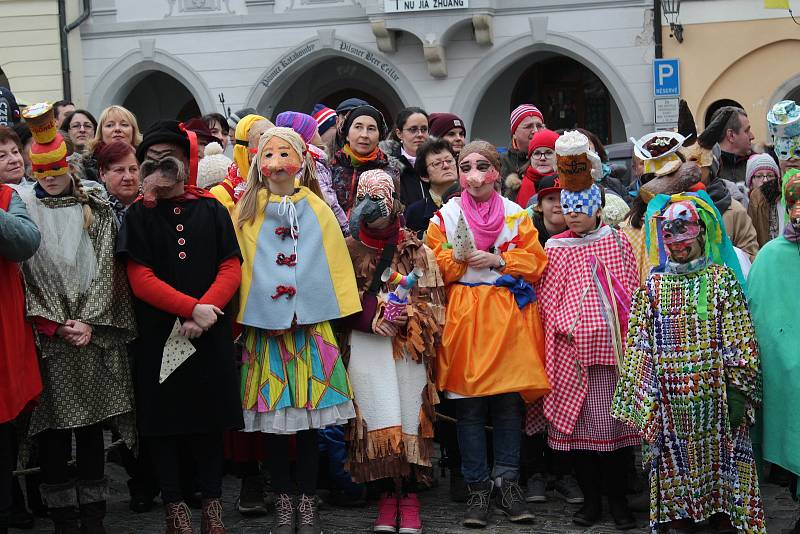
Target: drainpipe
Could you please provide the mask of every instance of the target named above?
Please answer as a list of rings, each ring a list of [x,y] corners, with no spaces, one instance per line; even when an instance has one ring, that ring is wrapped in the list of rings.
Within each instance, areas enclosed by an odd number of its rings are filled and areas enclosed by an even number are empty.
[[[60,52],[62,68],[62,83],[64,96],[64,100],[71,100],[71,80],[68,41],[68,34],[82,24],[91,15],[91,0],[83,0],[83,4],[82,11],[76,20],[67,25],[66,20],[66,0],[58,0],[59,33],[60,37]]]
[[[653,24],[654,30],[655,58],[659,59],[663,58],[662,41],[662,25],[661,2],[660,0],[654,0],[653,17],[654,17]]]

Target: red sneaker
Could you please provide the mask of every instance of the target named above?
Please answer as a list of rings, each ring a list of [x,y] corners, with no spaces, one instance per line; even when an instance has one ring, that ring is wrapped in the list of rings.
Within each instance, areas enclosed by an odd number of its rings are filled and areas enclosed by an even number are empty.
[[[397,533],[398,511],[398,500],[397,495],[383,494],[379,500],[378,509],[378,516],[374,523],[373,528],[373,532],[384,532]]]
[[[420,505],[416,494],[409,494],[399,499],[399,534],[421,534],[423,530],[420,512]]]

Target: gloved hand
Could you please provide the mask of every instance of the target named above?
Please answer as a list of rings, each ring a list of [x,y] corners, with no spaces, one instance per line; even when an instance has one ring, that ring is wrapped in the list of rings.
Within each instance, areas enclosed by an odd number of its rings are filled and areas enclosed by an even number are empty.
[[[745,414],[747,398],[745,394],[731,385],[727,385],[727,399],[730,425],[732,429],[740,426],[745,418]]]

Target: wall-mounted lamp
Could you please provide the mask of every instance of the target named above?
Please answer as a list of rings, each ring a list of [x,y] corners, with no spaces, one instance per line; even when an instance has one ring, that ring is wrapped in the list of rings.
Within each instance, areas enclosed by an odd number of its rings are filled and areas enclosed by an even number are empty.
[[[662,12],[670,25],[671,37],[674,37],[679,43],[683,43],[683,26],[678,21],[680,10],[680,0],[661,0]]]

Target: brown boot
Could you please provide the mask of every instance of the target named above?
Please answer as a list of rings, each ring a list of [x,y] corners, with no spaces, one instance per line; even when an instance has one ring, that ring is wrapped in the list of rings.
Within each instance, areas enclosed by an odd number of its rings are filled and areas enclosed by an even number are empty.
[[[165,505],[166,513],[166,527],[165,534],[195,534],[191,522],[191,513],[188,507],[184,501],[173,502]]]
[[[201,534],[226,534],[225,528],[222,519],[223,508],[220,499],[211,499],[203,500],[202,505]]]

